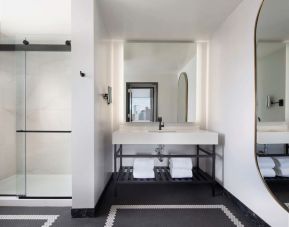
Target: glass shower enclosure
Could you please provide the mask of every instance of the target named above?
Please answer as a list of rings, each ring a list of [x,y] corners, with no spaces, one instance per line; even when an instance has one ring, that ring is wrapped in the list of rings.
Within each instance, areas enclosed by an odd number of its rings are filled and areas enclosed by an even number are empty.
[[[28,42],[6,41],[0,44],[0,133],[0,195],[16,195],[20,197],[43,198],[62,198],[71,197],[71,119],[71,47],[69,41],[60,43],[46,44]]]

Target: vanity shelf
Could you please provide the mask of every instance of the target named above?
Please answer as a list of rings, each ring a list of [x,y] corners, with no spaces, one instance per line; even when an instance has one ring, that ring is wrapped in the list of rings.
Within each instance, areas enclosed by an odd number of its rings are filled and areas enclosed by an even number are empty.
[[[196,168],[193,169],[193,178],[171,178],[170,172],[168,167],[155,167],[154,170],[155,174],[155,178],[147,179],[139,179],[133,178],[133,167],[129,166],[125,166],[127,167],[122,167],[119,171],[117,182],[120,184],[138,183],[149,183],[153,184],[160,183],[166,183],[164,184],[171,183],[213,183],[213,179],[208,174],[204,172],[200,169]]]
[[[281,153],[277,154],[279,153],[273,154],[268,154],[257,152],[257,156],[260,157],[288,157],[289,155],[289,148],[288,144],[285,144],[285,153],[279,154]],[[267,182],[271,182],[269,183],[274,182],[278,183],[281,182],[287,182],[289,181],[289,177],[286,177],[276,176],[274,177],[264,177],[264,180]]]

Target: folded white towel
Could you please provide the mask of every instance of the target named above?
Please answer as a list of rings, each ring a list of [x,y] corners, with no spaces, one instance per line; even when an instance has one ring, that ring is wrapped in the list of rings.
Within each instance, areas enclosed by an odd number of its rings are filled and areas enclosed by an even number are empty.
[[[135,170],[134,168],[133,173],[133,177],[136,178],[155,178],[155,174],[153,170],[147,171],[143,171]]]
[[[133,169],[141,170],[145,171],[146,170],[153,170],[154,168],[154,159],[150,158],[136,158],[135,160],[134,158]]]
[[[275,164],[272,158],[270,157],[257,157],[259,167],[262,169],[265,168],[273,169],[275,166]]]
[[[273,170],[275,169],[265,168],[260,168],[261,175],[264,177],[275,177],[276,175],[275,171]]]
[[[275,169],[277,176],[285,177],[289,177],[289,168],[275,168]]]
[[[289,157],[273,157],[273,159],[277,168],[289,168]]]
[[[191,170],[193,168],[192,159],[190,158],[170,158],[170,169],[186,169]]]
[[[184,169],[176,169],[170,168],[170,173],[172,178],[192,178],[193,175],[192,170]]]

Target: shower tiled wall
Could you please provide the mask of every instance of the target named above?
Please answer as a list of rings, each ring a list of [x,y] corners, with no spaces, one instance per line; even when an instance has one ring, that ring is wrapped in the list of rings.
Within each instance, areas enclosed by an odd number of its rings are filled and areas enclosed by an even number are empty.
[[[24,121],[25,119],[24,111],[25,99],[25,71],[26,73],[26,130],[71,130],[71,89],[70,52],[26,52],[26,65],[25,62],[25,52],[0,52],[0,180],[16,174],[17,168],[17,152],[24,152],[24,144],[17,144],[16,137],[16,129],[25,129]],[[26,146],[27,150],[27,168],[28,174],[71,174],[71,147],[70,134],[32,134],[27,134]]]
[[[72,81],[70,60],[71,62],[71,52],[26,52],[26,59],[26,130],[53,130],[67,131],[71,130],[71,83]],[[71,174],[71,135],[64,133],[30,133],[26,134],[27,174]]]

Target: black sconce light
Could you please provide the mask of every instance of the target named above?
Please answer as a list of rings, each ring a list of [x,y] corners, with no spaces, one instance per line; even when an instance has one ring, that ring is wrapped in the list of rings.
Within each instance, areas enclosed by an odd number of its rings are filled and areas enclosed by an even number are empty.
[[[102,95],[105,100],[106,100],[108,105],[112,103],[112,89],[109,85],[108,87],[108,92],[103,94]]]
[[[281,107],[284,106],[284,99],[279,99],[278,101],[274,101],[274,98],[270,96],[267,96],[267,106],[266,104],[267,108],[269,108],[273,106],[273,105],[278,104],[280,108]]]

